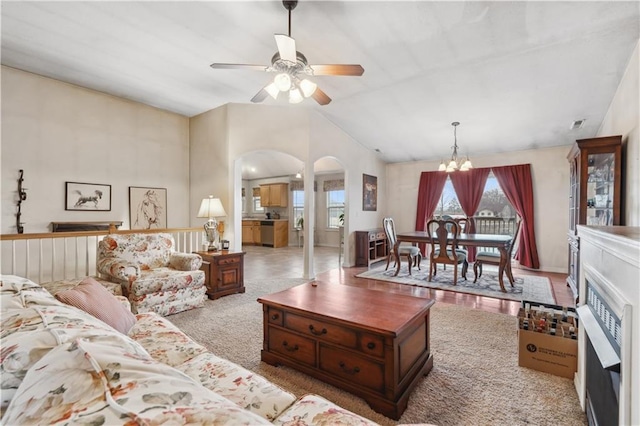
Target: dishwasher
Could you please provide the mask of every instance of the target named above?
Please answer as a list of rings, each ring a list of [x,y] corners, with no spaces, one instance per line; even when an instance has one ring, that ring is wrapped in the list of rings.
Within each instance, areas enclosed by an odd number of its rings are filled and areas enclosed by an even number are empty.
[[[274,247],[274,221],[260,221],[261,229],[261,242],[262,246]]]

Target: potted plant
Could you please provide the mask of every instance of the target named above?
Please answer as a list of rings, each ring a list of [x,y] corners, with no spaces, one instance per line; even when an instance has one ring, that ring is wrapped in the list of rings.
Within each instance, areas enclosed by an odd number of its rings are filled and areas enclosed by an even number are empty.
[[[296,223],[296,227],[300,229],[303,229],[304,227],[304,219],[301,215],[301,217],[299,217]]]
[[[339,216],[339,222],[341,226],[344,226],[344,213],[341,213]]]

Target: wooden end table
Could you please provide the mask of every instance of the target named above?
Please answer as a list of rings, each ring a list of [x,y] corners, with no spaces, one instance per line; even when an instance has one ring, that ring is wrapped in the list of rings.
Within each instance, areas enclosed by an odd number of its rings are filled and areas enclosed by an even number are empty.
[[[220,250],[218,251],[201,251],[193,252],[202,256],[203,262],[201,268],[205,273],[205,285],[207,288],[207,294],[210,299],[216,299],[231,294],[245,292],[243,277],[243,261],[245,252],[234,252],[226,250]]]
[[[345,285],[321,283],[305,284],[259,298],[259,302],[263,304],[264,322],[264,339],[261,360],[272,365],[285,365],[359,396],[366,400],[373,409],[393,419],[399,419],[407,406],[409,396],[420,378],[432,369],[433,359],[430,349],[430,325],[429,312],[434,300]]]

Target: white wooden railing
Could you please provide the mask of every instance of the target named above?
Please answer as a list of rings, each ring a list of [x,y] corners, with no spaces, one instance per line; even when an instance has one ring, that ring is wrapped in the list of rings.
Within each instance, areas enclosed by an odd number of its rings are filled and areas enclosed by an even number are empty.
[[[113,228],[109,231],[91,231],[21,234],[6,234],[0,235],[0,272],[4,274],[17,275],[28,278],[35,282],[40,283],[66,279],[80,278],[91,275],[97,275],[96,262],[98,244],[104,236],[110,233],[121,234],[144,233],[170,233],[176,241],[176,251],[183,252],[199,251],[202,247],[203,239],[202,227],[197,228],[174,228],[157,230],[117,230]]]

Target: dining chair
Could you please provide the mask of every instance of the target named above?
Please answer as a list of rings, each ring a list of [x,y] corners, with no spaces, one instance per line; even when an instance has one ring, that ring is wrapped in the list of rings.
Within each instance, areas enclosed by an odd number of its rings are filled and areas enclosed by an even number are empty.
[[[476,259],[473,266],[474,274],[474,279],[473,283],[476,283],[477,279],[481,277],[483,264],[500,265],[500,253],[489,251],[480,251],[476,253]],[[508,262],[505,268],[506,274],[512,286],[514,282],[511,267],[511,260],[514,246],[518,243],[517,239],[519,234],[522,220],[517,220],[516,227],[513,238],[510,245],[507,250],[507,256]]]
[[[453,220],[440,220],[432,219],[427,224],[427,228],[431,234],[430,244],[431,244],[430,260],[429,281],[436,275],[437,269],[437,264],[449,265],[453,265],[454,269],[454,280],[453,284],[457,285],[457,279],[458,265],[462,264],[461,276],[466,280],[466,273],[468,266],[467,257],[465,253],[457,251],[455,248],[458,244],[457,240],[459,233],[459,225]],[[435,231],[430,231],[435,228]]]
[[[419,271],[420,269],[422,254],[417,246],[401,245],[398,249],[399,257],[406,256],[408,261],[408,267],[409,273],[411,276],[411,270],[412,266],[417,266]],[[387,270],[392,256],[395,258],[394,248],[397,241],[394,222],[392,218],[388,217],[383,219],[383,226],[389,245],[389,253],[387,259],[387,264],[385,270]]]
[[[442,216],[442,220],[448,221],[452,221],[459,225],[456,234],[458,236],[466,230],[470,230],[470,220],[468,217],[460,218],[453,218],[448,215]],[[455,246],[455,251],[460,254],[464,254],[468,260],[468,250],[459,246]],[[452,231],[452,225],[448,223],[447,229],[450,234]],[[434,225],[433,229],[427,228],[432,232],[434,232],[436,227]],[[467,269],[465,265],[464,273],[466,277]],[[443,265],[444,270],[446,270],[446,265],[447,264]],[[436,252],[438,252],[440,248],[436,248]],[[468,262],[466,265],[468,266]]]

